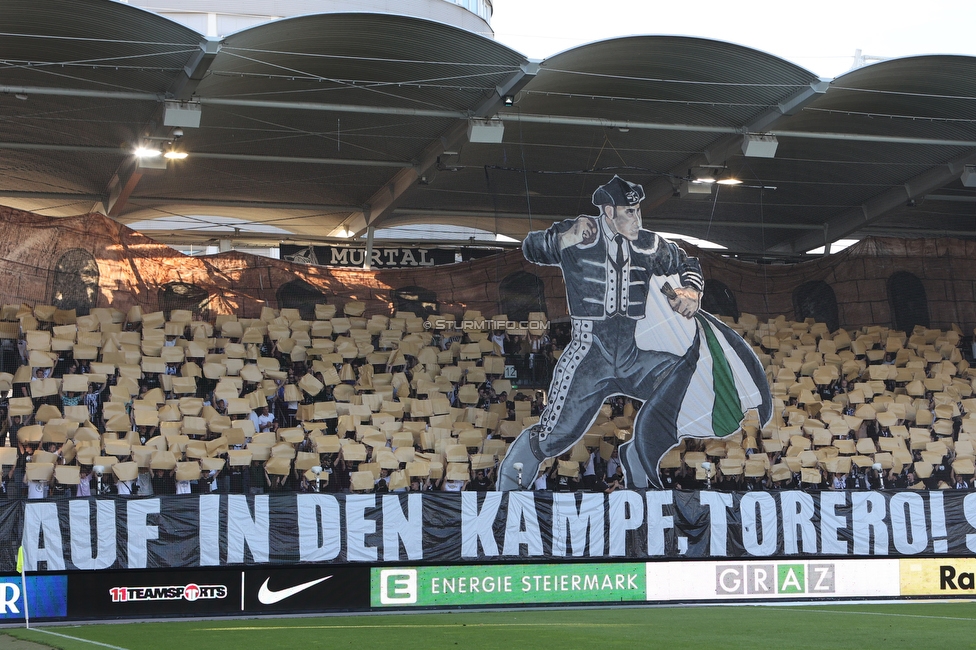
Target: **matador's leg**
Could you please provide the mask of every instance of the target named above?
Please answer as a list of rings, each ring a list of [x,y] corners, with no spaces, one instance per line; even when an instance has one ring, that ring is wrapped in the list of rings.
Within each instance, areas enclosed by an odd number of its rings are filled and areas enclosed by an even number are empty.
[[[653,386],[635,419],[633,438],[620,453],[626,471],[632,472],[627,478],[627,488],[637,488],[651,486],[661,488],[659,465],[662,457],[678,443],[680,435],[677,425],[678,415],[692,374],[696,371],[699,358],[699,339],[697,334],[694,342],[685,356],[676,359],[671,367],[652,379]]]
[[[502,491],[519,488],[519,475],[521,474],[521,488],[529,488],[536,478],[539,466],[544,460],[564,453],[580,439],[595,419],[608,394],[614,371],[602,345],[595,343],[590,321],[573,321],[573,341],[560,358],[554,370],[548,405],[543,412],[538,423],[524,430],[510,447],[500,467],[497,488]],[[521,464],[521,473],[516,468],[516,464]]]

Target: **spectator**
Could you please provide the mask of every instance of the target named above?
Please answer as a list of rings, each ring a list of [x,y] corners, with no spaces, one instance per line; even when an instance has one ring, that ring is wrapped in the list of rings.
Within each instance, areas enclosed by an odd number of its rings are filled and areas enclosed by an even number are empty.
[[[835,490],[844,490],[847,488],[846,475],[842,472],[836,472],[833,476],[831,483],[830,489]]]
[[[465,489],[469,491],[477,491],[482,492],[494,490],[495,485],[493,480],[484,469],[478,469],[473,472],[473,477],[468,483]]]

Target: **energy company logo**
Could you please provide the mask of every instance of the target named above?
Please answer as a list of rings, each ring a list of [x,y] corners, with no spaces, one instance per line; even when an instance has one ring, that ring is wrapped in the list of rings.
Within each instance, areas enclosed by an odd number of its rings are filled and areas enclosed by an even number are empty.
[[[644,563],[614,563],[610,564],[553,565],[429,566],[418,568],[374,569],[372,575],[373,593],[372,600],[373,606],[402,606],[406,605],[433,606],[521,604],[538,603],[639,601],[646,599],[646,575]]]
[[[834,564],[786,563],[774,564],[716,565],[716,594],[722,596],[754,595],[771,596],[819,595],[836,593],[836,572]]]
[[[165,601],[184,600],[192,602],[197,600],[224,599],[229,591],[225,585],[199,585],[192,583],[185,585],[142,587],[115,587],[108,589],[113,603],[128,602]]]
[[[380,573],[380,603],[384,605],[398,605],[415,604],[418,599],[418,584],[417,573],[416,569],[382,569]]]

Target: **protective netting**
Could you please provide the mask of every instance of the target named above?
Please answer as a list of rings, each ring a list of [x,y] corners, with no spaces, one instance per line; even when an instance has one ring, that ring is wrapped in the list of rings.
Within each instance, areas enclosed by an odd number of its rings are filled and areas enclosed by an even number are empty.
[[[887,289],[892,312],[892,317],[896,328],[905,331],[911,331],[917,326],[930,327],[927,295],[922,281],[912,273],[905,271],[898,271],[890,276],[887,282]]]
[[[795,320],[802,321],[810,318],[815,321],[826,323],[830,332],[839,328],[838,305],[834,290],[825,282],[816,280],[814,281],[806,282],[795,289],[793,295]]]
[[[310,303],[363,300],[368,313],[388,314],[402,306],[434,312],[432,296],[436,297],[436,312],[461,316],[467,309],[514,318],[539,310],[554,320],[566,317],[565,287],[559,269],[530,265],[518,250],[460,264],[429,268],[368,271],[328,268],[292,263],[234,252],[202,257],[187,257],[99,214],[61,220],[0,207],[0,269],[7,279],[0,287],[0,299],[5,303],[53,304],[75,309],[79,316],[87,308],[112,306],[123,311],[136,304],[148,310],[160,309],[166,286],[175,283],[192,285],[210,297],[204,306],[203,298],[190,307],[246,317],[258,316],[263,306],[296,307],[307,317]],[[787,265],[755,265],[685,245],[689,252],[700,258],[706,279],[722,282],[724,298],[716,311],[723,316],[731,307],[764,320],[782,314],[799,314],[836,326],[900,325],[892,309],[915,309],[905,323],[923,324],[944,329],[956,323],[968,331],[976,321],[975,269],[970,261],[976,253],[975,243],[953,240],[910,240],[870,238],[840,253],[806,263]],[[889,278],[900,271],[916,275],[928,290],[894,304]],[[836,321],[823,293],[795,295],[797,288],[807,282],[823,282],[834,293]]]
[[[97,261],[91,253],[86,250],[75,248],[67,251],[59,258],[54,270],[52,296],[52,304],[62,310],[74,310],[77,315],[87,315],[94,305],[98,292],[100,276]]]
[[[210,295],[206,288],[183,282],[171,282],[163,285],[159,288],[158,298],[160,309],[168,319],[174,310],[181,310],[188,311],[201,320],[210,320],[210,311],[209,307]]]

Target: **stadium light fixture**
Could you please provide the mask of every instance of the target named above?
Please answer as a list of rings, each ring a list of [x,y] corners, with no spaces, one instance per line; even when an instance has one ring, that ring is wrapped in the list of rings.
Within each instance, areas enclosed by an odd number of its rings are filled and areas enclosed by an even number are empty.
[[[695,169],[691,171],[692,183],[697,184],[712,184],[716,182],[716,178],[715,173],[707,170]]]
[[[467,135],[469,143],[498,144],[502,142],[505,128],[503,123],[497,119],[483,119],[473,118],[468,121]]]
[[[720,185],[730,186],[742,184],[742,180],[736,178],[726,169],[716,180],[715,182]]]
[[[742,151],[745,157],[774,158],[778,145],[778,141],[775,136],[766,134],[745,134],[742,145]]]
[[[715,183],[726,185],[734,185],[741,184],[742,181],[735,178],[731,175],[725,165],[703,165],[689,169],[689,176],[692,184],[701,185],[709,185]]]
[[[139,158],[154,158],[160,156],[162,152],[159,149],[149,145],[141,145],[134,150],[134,155]]]

